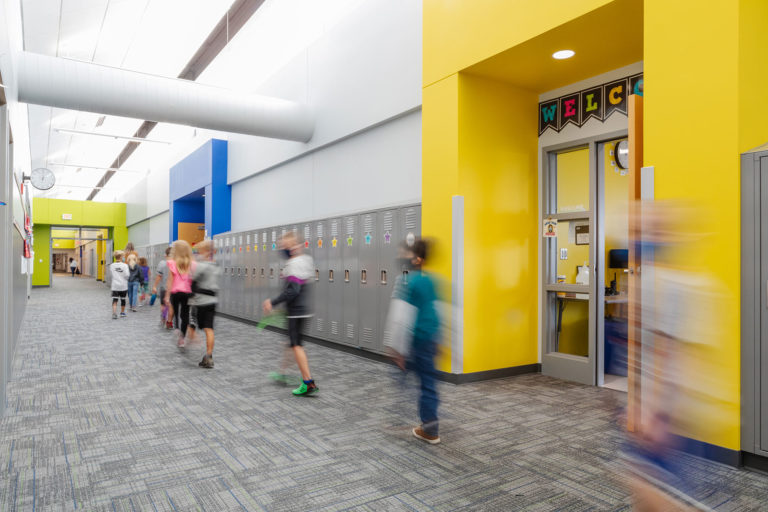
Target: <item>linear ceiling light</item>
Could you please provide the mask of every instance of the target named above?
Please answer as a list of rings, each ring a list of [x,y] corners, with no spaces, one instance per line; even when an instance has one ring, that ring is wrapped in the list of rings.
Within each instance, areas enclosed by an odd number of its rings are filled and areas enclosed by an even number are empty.
[[[74,130],[68,129],[56,128],[55,131],[62,133],[68,133],[82,135],[89,135],[105,137],[117,139],[127,140],[137,142],[148,142],[166,144],[170,145],[172,143],[168,141],[163,141],[151,139],[147,139],[139,137],[134,137],[118,135],[84,131]]]
[[[146,174],[148,171],[131,170],[123,169],[122,168],[118,169],[113,167],[108,167],[88,166],[76,164],[56,163],[48,163],[49,166],[54,166],[69,167],[85,169],[101,170],[105,170],[119,172]]]

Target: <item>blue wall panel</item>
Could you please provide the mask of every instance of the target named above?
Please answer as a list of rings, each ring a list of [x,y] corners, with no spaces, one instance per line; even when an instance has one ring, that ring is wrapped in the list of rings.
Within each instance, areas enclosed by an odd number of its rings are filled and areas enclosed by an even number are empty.
[[[170,207],[170,219],[169,234],[172,241],[178,238],[178,222],[195,222],[204,223],[208,238],[231,229],[231,188],[227,183],[227,141],[211,139],[171,168],[169,193]],[[201,197],[201,192],[205,192],[205,198]]]

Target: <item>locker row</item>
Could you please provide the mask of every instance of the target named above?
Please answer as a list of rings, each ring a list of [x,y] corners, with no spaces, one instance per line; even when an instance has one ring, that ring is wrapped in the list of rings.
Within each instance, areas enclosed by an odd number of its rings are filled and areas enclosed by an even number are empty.
[[[383,353],[383,333],[386,314],[396,277],[407,271],[397,266],[397,247],[402,240],[411,243],[421,234],[421,207],[414,205],[289,225],[214,236],[215,257],[222,270],[221,294],[218,310],[229,315],[253,321],[262,319],[261,303],[266,299],[276,297],[283,288],[282,271],[287,261],[280,256],[279,239],[285,232],[294,231],[315,264],[314,284],[310,289],[315,314],[306,327],[306,334],[321,339]]]

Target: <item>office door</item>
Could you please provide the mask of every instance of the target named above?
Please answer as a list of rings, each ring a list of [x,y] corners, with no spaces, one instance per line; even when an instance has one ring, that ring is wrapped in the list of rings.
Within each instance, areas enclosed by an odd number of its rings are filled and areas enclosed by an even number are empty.
[[[543,211],[544,217],[542,221],[544,266],[543,279],[543,322],[542,372],[547,375],[591,385],[596,383],[596,281],[595,276],[596,264],[595,223],[596,171],[596,144],[590,141],[580,146],[550,149],[545,155]]]

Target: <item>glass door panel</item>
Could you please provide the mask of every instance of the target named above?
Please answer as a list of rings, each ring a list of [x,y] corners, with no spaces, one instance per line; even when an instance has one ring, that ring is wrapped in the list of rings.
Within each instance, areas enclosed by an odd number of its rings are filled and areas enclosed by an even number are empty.
[[[542,370],[544,374],[588,384],[595,384],[595,319],[594,296],[595,283],[594,268],[595,255],[593,206],[596,188],[595,169],[595,145],[590,143],[577,147],[565,148],[547,152],[544,179],[544,222],[556,226],[554,233],[544,237],[543,247],[544,261],[544,344],[542,356]]]
[[[628,288],[629,204],[630,177],[627,169],[623,169],[616,157],[618,144],[626,138],[599,143],[597,148],[598,162],[598,182],[600,241],[598,268],[603,269],[600,274],[598,284],[598,343],[600,358],[598,366],[598,384],[617,389],[626,391],[628,336]]]

